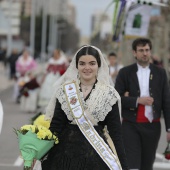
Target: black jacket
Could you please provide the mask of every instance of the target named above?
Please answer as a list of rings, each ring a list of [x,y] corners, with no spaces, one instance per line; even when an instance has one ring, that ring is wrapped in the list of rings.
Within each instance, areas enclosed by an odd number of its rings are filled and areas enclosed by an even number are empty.
[[[133,122],[137,121],[136,120],[137,110],[136,101],[137,103],[137,98],[140,97],[140,91],[138,79],[137,74],[138,69],[136,63],[129,66],[127,66],[121,69],[117,77],[115,87],[119,94],[120,94],[122,102],[122,116],[123,118]],[[150,96],[154,98],[154,101],[152,106],[153,108],[153,113],[154,119],[157,119],[161,117],[162,110],[163,112],[165,120],[166,129],[170,129],[170,92],[169,87],[165,70],[156,66],[152,64],[150,64],[150,68],[149,89]],[[124,94],[127,90],[129,93],[129,97],[125,97]]]

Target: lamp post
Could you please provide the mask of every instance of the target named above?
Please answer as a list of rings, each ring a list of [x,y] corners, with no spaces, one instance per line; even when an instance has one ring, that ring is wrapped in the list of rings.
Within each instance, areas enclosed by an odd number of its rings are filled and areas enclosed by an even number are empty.
[[[52,53],[56,47],[57,41],[57,28],[56,17],[57,19],[56,15],[56,11],[59,10],[55,8],[59,6],[57,6],[57,1],[55,0],[49,0],[49,4],[50,20],[49,32],[48,47],[48,56],[49,58],[52,54]]]
[[[47,23],[47,13],[48,5],[48,1],[44,0],[41,1],[43,1],[42,4],[43,2],[42,8],[43,12],[42,25],[42,34],[41,38],[42,36],[41,43],[41,59],[44,61],[46,58],[46,37]]]
[[[7,43],[7,57],[9,57],[11,53],[12,49],[12,35],[11,20],[12,20],[11,11],[10,13],[12,5],[12,0],[7,0],[9,1],[8,6],[9,4],[8,9],[8,24],[7,22],[8,26]]]
[[[35,56],[34,55],[35,41],[35,10],[36,0],[32,0],[31,3],[31,17],[30,32],[30,49],[31,51],[30,50],[31,55]]]

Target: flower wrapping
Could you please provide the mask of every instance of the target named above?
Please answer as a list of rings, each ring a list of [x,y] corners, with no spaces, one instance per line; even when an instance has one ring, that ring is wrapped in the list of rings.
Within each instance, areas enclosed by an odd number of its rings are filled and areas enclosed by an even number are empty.
[[[55,142],[54,140],[44,140],[38,139],[36,134],[31,132],[32,131],[28,131],[26,134],[22,134],[18,132],[17,131],[18,135],[19,143],[19,148],[21,152],[22,157],[24,160],[24,166],[27,167],[31,167],[33,160],[36,159],[38,160],[42,158],[53,146]]]
[[[164,155],[167,160],[170,160],[170,141],[169,141],[165,150]]]
[[[22,157],[24,160],[24,169],[30,169],[34,159],[40,160],[53,146],[59,142],[57,137],[46,127],[41,125],[26,125],[22,126],[19,130],[14,129],[18,137],[19,143],[19,147]]]

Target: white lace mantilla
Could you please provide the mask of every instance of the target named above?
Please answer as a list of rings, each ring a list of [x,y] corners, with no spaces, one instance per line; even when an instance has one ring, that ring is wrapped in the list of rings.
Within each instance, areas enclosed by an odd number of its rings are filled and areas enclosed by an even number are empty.
[[[63,84],[71,82],[75,80],[79,86],[78,74],[79,76],[78,70],[76,67],[76,57],[79,51],[81,51],[83,48],[90,47],[96,50],[99,54],[101,61],[101,65],[98,69],[98,74],[96,75],[97,81],[97,83],[95,89],[91,92],[90,96],[86,102],[85,102],[83,98],[83,94],[80,92],[81,97],[81,101],[83,105],[86,115],[90,120],[95,120],[94,123],[95,124],[99,121],[103,121],[108,113],[112,108],[113,104],[114,104],[118,101],[119,112],[121,118],[121,100],[119,95],[112,85],[111,80],[109,73],[109,68],[107,63],[101,51],[96,47],[88,45],[85,45],[78,50],[72,60],[66,72],[58,79],[57,80],[55,84],[56,91],[51,98],[48,105],[46,109],[46,113],[45,118],[47,120],[51,120],[53,116],[55,108],[56,100],[57,97],[62,106],[62,108],[70,121],[74,122],[70,111],[67,103],[66,102],[65,95],[62,86]]]
[[[96,122],[103,121],[108,113],[111,111],[112,107],[118,100],[116,93],[117,93],[114,89],[114,88],[108,85],[102,84],[98,82],[95,86],[95,90],[94,88],[91,93],[89,98],[85,101],[84,102],[83,94],[84,93],[80,92],[81,101],[85,110],[87,114],[90,114],[89,117],[92,117]],[[56,96],[61,104],[62,109],[65,113],[70,121],[73,121],[74,119],[67,103],[65,93],[63,89],[63,86],[61,86],[58,90]]]

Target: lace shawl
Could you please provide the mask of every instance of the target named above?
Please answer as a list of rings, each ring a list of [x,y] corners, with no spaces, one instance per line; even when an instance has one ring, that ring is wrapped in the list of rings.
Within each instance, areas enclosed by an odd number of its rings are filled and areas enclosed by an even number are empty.
[[[86,111],[86,113],[89,112],[89,113],[95,120],[100,121],[104,120],[104,119],[110,110],[111,111],[113,104],[115,104],[118,100],[119,112],[121,116],[121,100],[119,95],[112,85],[111,80],[109,73],[109,68],[107,63],[102,53],[97,47],[93,46],[90,46],[93,48],[97,50],[100,56],[101,61],[101,65],[98,70],[96,87],[92,91],[88,100],[84,101],[83,96],[83,95],[80,91],[81,98],[83,105],[83,106]],[[87,47],[90,45],[87,45],[82,47],[78,50],[73,58],[71,63],[66,72],[59,78],[55,84],[56,92],[54,92],[52,96],[46,109],[46,114],[45,119],[47,120],[51,120],[53,116],[56,102],[55,102],[57,97],[62,106],[62,108],[67,116],[69,120],[73,120],[73,118],[71,114],[68,106],[65,99],[65,95],[63,91],[62,86],[63,84],[73,82],[71,81],[76,81],[79,88],[78,75],[78,70],[76,67],[76,56],[79,51],[83,48],[87,46]]]
[[[102,84],[99,82],[97,82],[94,89],[92,91],[89,98],[85,101],[84,102],[83,93],[79,91],[80,95],[80,99],[84,109],[85,110],[87,115],[90,114],[90,115],[88,116],[93,118],[95,122],[103,121],[109,112],[111,111],[112,107],[119,99],[117,96],[117,93],[112,86],[108,85]],[[64,89],[63,91],[63,86],[60,86],[56,93],[56,97],[59,101],[61,105],[62,110],[64,111],[67,116],[68,120],[73,121],[74,119],[72,115],[71,111],[66,99]]]

